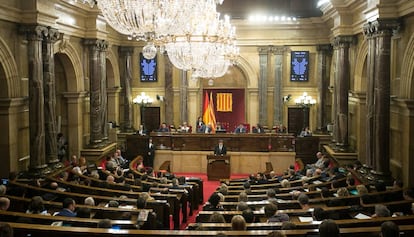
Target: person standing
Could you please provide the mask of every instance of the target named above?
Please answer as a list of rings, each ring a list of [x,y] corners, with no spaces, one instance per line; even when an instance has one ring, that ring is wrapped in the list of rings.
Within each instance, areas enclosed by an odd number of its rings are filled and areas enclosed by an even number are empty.
[[[153,143],[152,138],[149,138],[149,139],[146,152],[145,155],[144,165],[147,167],[153,167],[154,160],[155,154],[155,145]]]
[[[220,139],[218,145],[217,144],[214,151],[214,155],[226,155],[227,151],[227,150],[223,143],[223,140]]]

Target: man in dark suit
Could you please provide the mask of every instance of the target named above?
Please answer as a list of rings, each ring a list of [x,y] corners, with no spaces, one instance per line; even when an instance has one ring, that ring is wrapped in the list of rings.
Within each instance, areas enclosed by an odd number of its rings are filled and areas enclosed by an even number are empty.
[[[238,128],[237,126],[234,132],[235,133],[246,133],[246,129],[243,124],[239,124]]]
[[[140,125],[138,131],[137,129],[136,134],[143,136],[147,135],[147,131],[145,129],[143,125]]]
[[[226,155],[227,151],[226,147],[223,144],[223,140],[219,140],[219,142],[217,146],[216,146],[214,151],[214,155]]]
[[[263,127],[259,124],[258,123],[256,127],[253,127],[253,133],[264,133],[265,132]]]
[[[170,131],[166,123],[164,121],[164,124],[163,122],[158,130],[158,132],[169,132]]]
[[[144,165],[147,167],[153,167],[154,160],[155,154],[155,146],[152,141],[152,138],[150,138],[148,142],[148,144],[146,148],[145,158],[144,161]]]
[[[62,203],[63,209],[55,215],[58,216],[75,217],[76,217],[76,211],[75,213],[76,204],[74,199],[70,198],[65,198]]]
[[[203,125],[201,129],[200,128],[200,133],[208,134],[212,133],[213,129],[212,131],[212,127],[211,124],[207,124],[209,125]]]

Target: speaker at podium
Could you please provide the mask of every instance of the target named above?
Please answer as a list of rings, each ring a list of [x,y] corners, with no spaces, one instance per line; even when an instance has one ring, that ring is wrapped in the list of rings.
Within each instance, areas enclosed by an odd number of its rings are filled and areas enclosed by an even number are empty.
[[[208,161],[207,168],[207,174],[208,180],[212,180],[229,179],[230,177],[230,156],[228,155],[207,155],[207,163]]]

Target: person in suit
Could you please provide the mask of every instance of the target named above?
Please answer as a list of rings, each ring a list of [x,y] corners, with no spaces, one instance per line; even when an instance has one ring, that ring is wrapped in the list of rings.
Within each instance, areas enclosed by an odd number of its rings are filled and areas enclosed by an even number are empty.
[[[197,133],[202,133],[204,131],[205,127],[205,125],[201,116],[200,115],[197,119],[196,128]]]
[[[253,127],[253,133],[264,133],[265,132],[263,127],[259,124],[258,123],[256,127]]]
[[[243,124],[239,124],[238,128],[237,126],[234,132],[235,133],[246,133],[246,129]]]
[[[169,129],[166,123],[164,121],[164,124],[163,122],[158,130],[158,132],[169,132]]]
[[[147,135],[147,131],[145,130],[143,125],[141,125],[143,124],[139,125],[139,128],[136,132],[137,136],[138,135],[144,136]]]
[[[74,199],[70,198],[65,198],[62,203],[63,209],[55,215],[58,216],[75,217],[76,217],[76,211],[75,213],[76,204]]]
[[[305,127],[301,132],[299,136],[302,137],[307,137],[312,136],[312,133],[310,129],[308,128],[310,127]]]
[[[183,122],[183,123],[180,127],[180,132],[183,133],[191,133],[192,131],[192,130],[190,126],[188,126],[187,122]]]
[[[153,167],[154,160],[155,154],[155,145],[153,143],[152,138],[149,138],[148,144],[146,148],[145,158],[144,161],[144,165],[148,167]]]
[[[203,133],[208,134],[212,133],[213,129],[212,130],[212,125],[210,124],[206,125],[203,125],[200,130],[199,133]]]
[[[223,143],[223,140],[219,140],[219,142],[217,146],[216,144],[214,151],[214,155],[226,155],[227,151],[227,150]]]

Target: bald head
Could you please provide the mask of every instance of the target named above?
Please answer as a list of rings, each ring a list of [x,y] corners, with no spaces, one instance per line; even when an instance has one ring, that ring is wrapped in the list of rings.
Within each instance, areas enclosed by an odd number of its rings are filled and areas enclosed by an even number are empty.
[[[7,211],[10,205],[10,200],[6,197],[0,197],[0,210],[6,211],[6,209]]]

